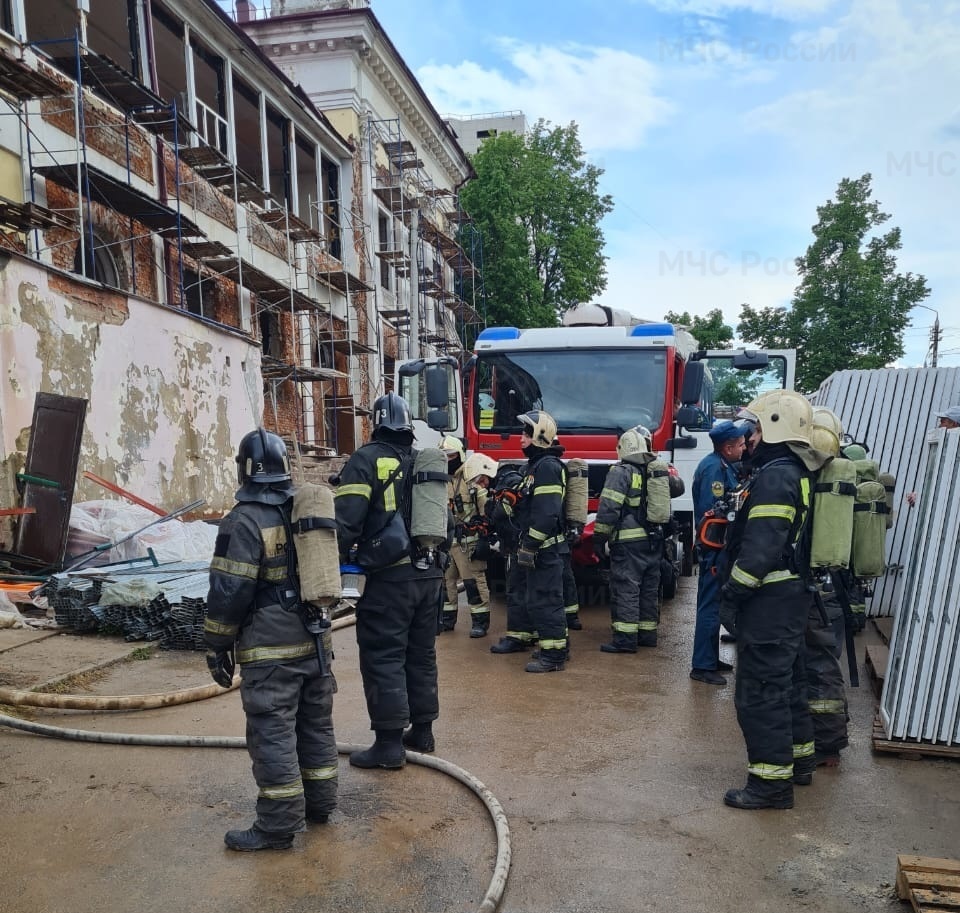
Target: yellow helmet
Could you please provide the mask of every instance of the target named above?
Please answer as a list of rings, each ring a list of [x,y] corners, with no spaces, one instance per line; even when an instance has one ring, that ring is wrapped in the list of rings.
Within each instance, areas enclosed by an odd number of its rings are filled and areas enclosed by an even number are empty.
[[[470,455],[466,460],[463,467],[463,477],[467,482],[471,482],[483,474],[492,480],[496,477],[498,469],[498,462],[483,453],[475,452]]]
[[[838,456],[840,452],[840,441],[836,434],[828,428],[820,426],[815,424],[812,428],[810,434],[810,443],[813,448],[819,451],[829,454],[834,457]]]
[[[445,435],[440,441],[438,445],[439,449],[443,451],[449,460],[458,455],[463,459],[464,453],[464,448],[462,443],[459,439],[452,435]]]
[[[810,445],[810,433],[813,423],[813,408],[807,399],[801,394],[794,391],[778,390],[766,392],[755,399],[740,413],[740,417],[759,422],[761,429],[761,439],[767,443],[801,443]]]
[[[547,412],[540,410],[534,410],[517,416],[518,421],[530,427],[528,433],[531,437],[533,446],[543,449],[546,449],[555,445],[557,436],[557,426],[555,421]]]
[[[824,428],[829,430],[839,439],[843,433],[842,423],[837,415],[828,408],[820,406],[813,407],[813,423],[815,427]]]
[[[628,461],[633,457],[649,454],[651,450],[648,436],[642,432],[647,430],[641,426],[625,431],[618,440],[617,449],[618,456],[621,460]]]

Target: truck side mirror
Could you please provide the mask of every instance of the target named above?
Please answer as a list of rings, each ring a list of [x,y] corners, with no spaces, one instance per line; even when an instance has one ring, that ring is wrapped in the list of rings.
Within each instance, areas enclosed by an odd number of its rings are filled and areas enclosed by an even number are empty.
[[[680,394],[681,403],[685,406],[697,403],[700,399],[703,383],[705,376],[706,364],[702,361],[688,361],[685,366],[683,379]]]
[[[450,369],[445,365],[435,364],[427,367],[424,372],[427,404],[431,409],[446,410],[449,400],[449,375]]]
[[[679,427],[689,430],[694,429],[700,429],[703,424],[703,414],[701,410],[695,406],[687,405],[682,407],[677,411],[676,418],[676,422]]]
[[[445,407],[444,409],[430,409],[427,414],[427,423],[429,428],[435,431],[444,432],[453,430],[450,424],[448,411]]]

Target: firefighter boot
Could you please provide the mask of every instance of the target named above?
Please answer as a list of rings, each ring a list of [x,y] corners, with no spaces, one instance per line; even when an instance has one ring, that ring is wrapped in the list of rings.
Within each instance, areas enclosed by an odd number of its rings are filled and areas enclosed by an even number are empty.
[[[813,780],[813,776],[817,763],[815,755],[811,755],[803,758],[795,758],[793,768],[793,773],[792,782],[796,785],[810,785]]]
[[[732,807],[749,810],[772,808],[777,809],[789,809],[794,807],[793,786],[791,780],[767,780],[750,774],[745,787],[741,789],[729,789],[724,797],[725,804]]]
[[[224,842],[228,848],[237,851],[255,851],[269,849],[283,850],[291,848],[293,841],[293,835],[286,833],[274,833],[262,831],[254,824],[251,828],[242,831],[238,830],[232,830],[225,833]]]
[[[446,603],[443,608],[442,612],[440,632],[453,631],[457,622],[458,610],[456,606]]]
[[[638,633],[637,644],[640,647],[657,647],[658,639],[657,631],[655,630],[642,630]]]
[[[349,757],[349,763],[353,766],[366,769],[378,768],[393,769],[401,769],[405,764],[406,758],[402,740],[403,729],[395,730],[376,730],[376,736],[374,744],[368,749],[351,753]]]
[[[624,633],[625,632],[615,631],[611,643],[600,644],[600,651],[607,653],[631,653],[635,654],[637,651],[637,635]]]
[[[472,612],[471,617],[472,626],[470,633],[470,638],[479,638],[487,635],[490,621],[490,611],[483,611],[481,612]]]
[[[513,637],[505,636],[496,644],[490,646],[490,653],[501,654],[520,652],[526,652],[528,648],[527,644]]]
[[[536,659],[528,663],[525,667],[525,672],[536,673],[542,673],[558,671],[563,671],[565,664],[565,654],[563,650],[549,649],[551,650],[540,649]]]
[[[582,630],[583,626],[577,610],[566,614],[566,621],[568,629],[577,631]]]
[[[435,740],[432,731],[432,722],[416,723],[403,733],[402,744],[411,750],[423,753],[431,753],[435,751]]]

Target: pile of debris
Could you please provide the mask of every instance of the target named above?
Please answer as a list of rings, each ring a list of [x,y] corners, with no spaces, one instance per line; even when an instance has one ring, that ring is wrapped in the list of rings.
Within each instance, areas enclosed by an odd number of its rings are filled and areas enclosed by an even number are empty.
[[[58,625],[78,633],[102,633],[122,636],[129,641],[143,640],[157,643],[163,650],[205,650],[203,631],[209,582],[209,561],[179,561],[154,566],[94,568],[52,575],[40,588],[39,594],[47,597]]]

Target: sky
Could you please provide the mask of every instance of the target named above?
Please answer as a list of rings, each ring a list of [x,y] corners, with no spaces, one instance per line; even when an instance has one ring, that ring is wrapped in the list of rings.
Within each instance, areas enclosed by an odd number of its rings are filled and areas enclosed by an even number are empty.
[[[817,207],[833,197],[840,180],[872,173],[874,197],[903,233],[898,269],[924,275],[932,291],[906,330],[904,366],[922,365],[936,315],[941,326],[940,365],[960,366],[960,2],[948,0],[484,0],[372,0],[371,8],[440,113],[450,116],[522,109],[530,125],[540,117],[558,125],[576,121],[589,160],[604,170],[600,190],[613,196],[614,211],[603,220],[609,283],[599,302],[659,321],[667,311],[703,314],[717,307],[734,327],[744,302],[756,308],[789,304],[797,282],[794,261],[812,241]]]

